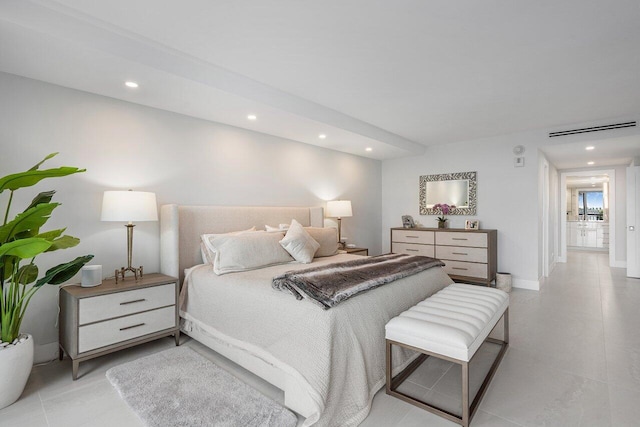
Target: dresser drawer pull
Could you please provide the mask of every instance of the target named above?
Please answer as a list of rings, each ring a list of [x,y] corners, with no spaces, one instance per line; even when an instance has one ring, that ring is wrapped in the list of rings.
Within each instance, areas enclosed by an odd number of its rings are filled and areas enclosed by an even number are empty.
[[[453,270],[463,270],[465,271],[469,269],[466,268],[456,267],[452,267]]]
[[[131,329],[143,326],[145,325],[145,323],[142,323],[138,324],[126,327],[120,328],[120,331],[128,330]]]
[[[415,249],[404,249],[408,252],[419,252],[419,250]]]
[[[419,238],[419,236],[407,235],[406,238]]]
[[[126,305],[135,303],[142,302],[146,301],[146,299],[139,299],[130,301],[122,302],[121,301],[120,305]]]
[[[452,252],[452,254],[457,255],[465,255],[465,256],[469,254],[465,253],[455,252]]]
[[[457,238],[453,237],[452,240],[456,240],[465,241],[469,239],[465,238]]]

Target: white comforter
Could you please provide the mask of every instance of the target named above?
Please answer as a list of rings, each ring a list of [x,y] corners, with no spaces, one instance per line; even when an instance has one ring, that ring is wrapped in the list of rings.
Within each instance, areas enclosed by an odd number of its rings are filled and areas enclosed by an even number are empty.
[[[437,267],[361,294],[326,311],[307,300],[298,301],[291,295],[272,289],[271,278],[290,270],[309,268],[308,264],[286,264],[245,272],[216,276],[210,266],[197,266],[190,270],[182,293],[181,316],[203,327],[206,331],[258,357],[291,374],[314,402],[314,413],[306,419],[304,425],[331,426],[356,426],[367,416],[373,396],[385,383],[385,359],[384,326],[389,320],[452,282],[442,269]],[[325,264],[353,259],[353,255],[343,254],[314,260],[313,265]],[[410,357],[408,353],[394,353],[394,367],[405,366]]]

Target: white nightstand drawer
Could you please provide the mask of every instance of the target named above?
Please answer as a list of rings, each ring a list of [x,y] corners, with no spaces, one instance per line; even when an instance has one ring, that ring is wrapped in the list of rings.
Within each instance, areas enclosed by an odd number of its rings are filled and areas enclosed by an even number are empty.
[[[392,242],[412,243],[417,244],[427,244],[434,245],[434,233],[431,231],[413,231],[409,229],[407,230],[392,230]]]
[[[416,244],[393,242],[392,245],[392,249],[393,253],[394,253],[425,256],[430,257],[434,257],[434,245]]]
[[[143,288],[86,298],[79,299],[79,324],[83,325],[104,320],[127,315],[170,305],[176,304],[175,295],[176,289],[174,283]]]
[[[484,279],[488,279],[488,268],[487,264],[480,264],[458,261],[446,260],[444,269],[447,274],[452,275],[465,276]]]
[[[81,353],[138,337],[159,331],[171,328],[176,326],[176,317],[175,306],[172,306],[146,312],[79,327],[78,344],[78,353]]]
[[[487,249],[485,248],[464,247],[442,246],[436,246],[436,258],[444,260],[452,260],[472,262],[483,263],[487,263],[488,258]]]
[[[487,234],[483,233],[463,232],[440,232],[436,234],[436,244],[439,245],[457,246],[478,247],[486,248],[488,245],[487,238]]]

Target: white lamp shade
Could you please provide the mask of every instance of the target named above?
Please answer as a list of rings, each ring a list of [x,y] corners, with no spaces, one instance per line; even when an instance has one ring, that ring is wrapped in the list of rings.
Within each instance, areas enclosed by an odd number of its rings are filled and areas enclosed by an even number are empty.
[[[158,221],[157,205],[155,193],[150,192],[128,191],[104,191],[101,219],[103,221],[121,221],[125,222]]]
[[[352,208],[351,201],[347,200],[339,200],[337,201],[328,201],[326,209],[326,216],[329,217],[339,218],[348,217],[352,217]]]

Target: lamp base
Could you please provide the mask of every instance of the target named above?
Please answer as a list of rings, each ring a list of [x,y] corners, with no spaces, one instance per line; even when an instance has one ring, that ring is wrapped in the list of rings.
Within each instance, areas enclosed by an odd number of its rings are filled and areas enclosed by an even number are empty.
[[[143,275],[143,265],[138,268],[134,268],[130,266],[126,268],[124,267],[123,267],[119,270],[115,269],[115,281],[117,285],[119,279],[123,281],[125,280],[125,273],[128,271],[132,272],[136,282],[138,279],[142,279]]]

